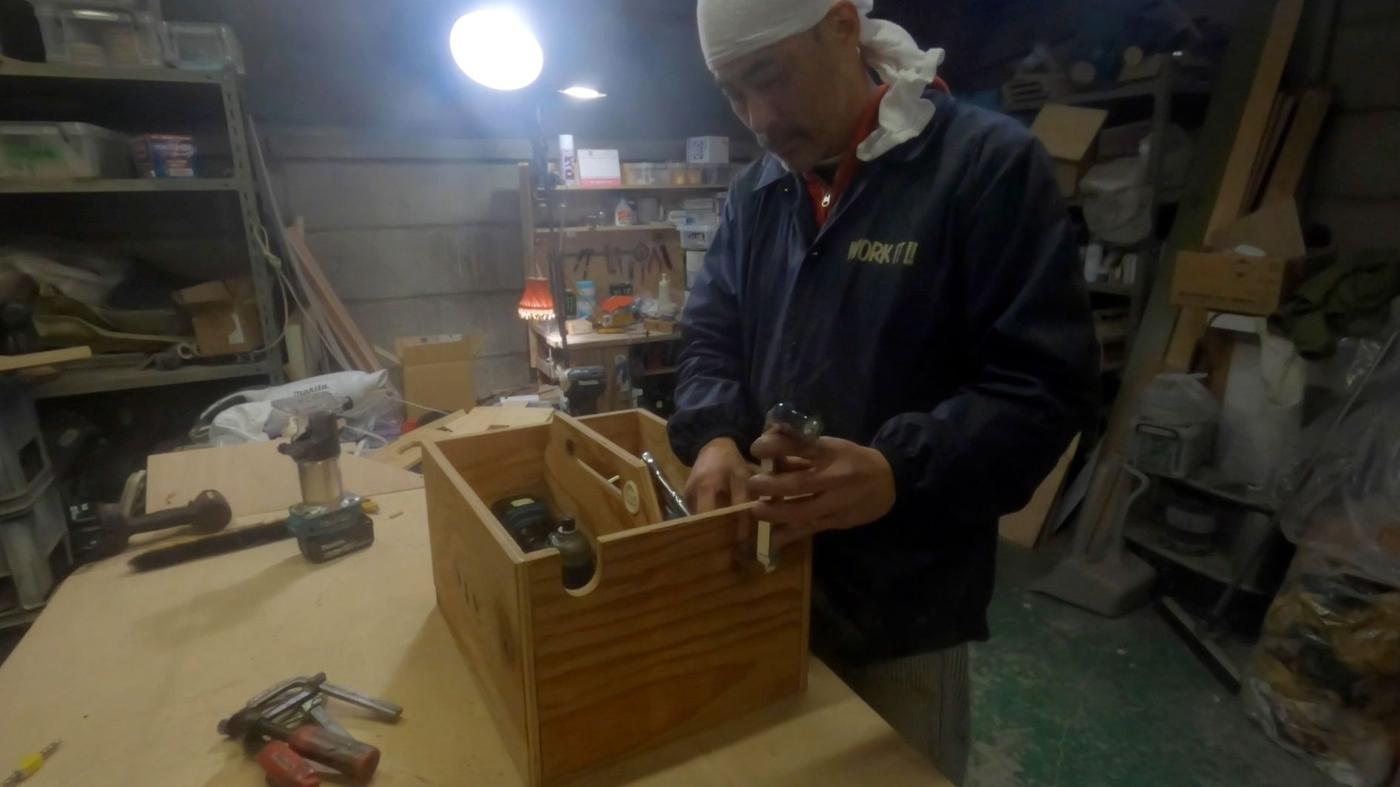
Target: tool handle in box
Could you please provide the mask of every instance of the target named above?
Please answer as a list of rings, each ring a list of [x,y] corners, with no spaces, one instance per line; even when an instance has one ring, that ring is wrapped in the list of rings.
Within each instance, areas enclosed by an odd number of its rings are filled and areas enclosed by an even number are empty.
[[[317,725],[304,725],[291,732],[286,739],[293,750],[307,758],[329,766],[354,779],[361,781],[367,780],[376,770],[380,757],[379,749],[362,742],[333,733]]]

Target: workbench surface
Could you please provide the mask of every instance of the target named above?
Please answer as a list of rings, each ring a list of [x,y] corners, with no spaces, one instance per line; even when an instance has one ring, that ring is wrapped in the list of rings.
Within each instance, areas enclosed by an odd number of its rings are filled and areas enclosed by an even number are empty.
[[[333,713],[355,736],[381,748],[383,757],[374,785],[508,785],[521,783],[465,663],[434,603],[423,491],[416,490],[379,496],[375,546],[331,564],[312,566],[289,541],[145,574],[131,573],[125,556],[82,568],[62,584],[37,622],[0,670],[0,769],[8,770],[23,755],[59,738],[63,746],[26,786],[91,785],[262,785],[260,770],[237,745],[220,738],[214,725],[254,694],[283,678],[324,671],[332,682],[406,706],[398,725],[382,725],[333,700]],[[808,692],[717,728],[639,755],[574,784],[797,785],[948,785],[944,780],[820,662],[812,660]]]

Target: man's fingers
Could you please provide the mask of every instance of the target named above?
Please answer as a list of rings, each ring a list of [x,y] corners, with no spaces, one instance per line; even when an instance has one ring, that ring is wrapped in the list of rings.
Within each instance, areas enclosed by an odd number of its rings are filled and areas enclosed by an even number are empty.
[[[714,488],[708,485],[701,485],[697,490],[695,497],[695,502],[693,510],[697,514],[709,512],[715,510],[718,506],[718,497]]]
[[[825,490],[816,471],[810,470],[772,474],[759,474],[748,479],[747,488],[748,493],[752,498],[765,497],[795,497],[819,493]]]
[[[790,501],[762,500],[755,508],[753,512],[754,519],[780,524],[804,524],[826,519],[836,513],[840,505],[833,495],[817,494],[812,496]]]
[[[760,461],[791,456],[810,460],[818,456],[822,448],[822,440],[804,441],[785,431],[774,429],[766,432],[753,443],[750,450],[754,458]]]
[[[775,526],[772,532],[771,541],[773,550],[778,551],[795,542],[811,537],[817,533],[827,530],[834,529],[840,525],[836,520],[828,518],[809,523]]]
[[[737,474],[731,477],[729,492],[731,505],[739,505],[749,502],[752,498],[748,490],[749,477],[741,474]]]

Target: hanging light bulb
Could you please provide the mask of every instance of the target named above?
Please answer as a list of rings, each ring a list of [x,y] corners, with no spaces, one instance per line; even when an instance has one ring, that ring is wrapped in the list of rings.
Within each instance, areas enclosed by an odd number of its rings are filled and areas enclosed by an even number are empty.
[[[540,277],[528,277],[525,282],[525,287],[518,304],[518,314],[521,319],[530,320],[546,320],[555,318],[554,300],[551,293],[548,279]]]
[[[450,31],[449,40],[450,51],[458,67],[471,79],[489,88],[504,91],[519,90],[532,84],[542,72],[544,59],[540,43],[523,19],[514,11],[505,7],[489,7],[468,13],[457,20]]]

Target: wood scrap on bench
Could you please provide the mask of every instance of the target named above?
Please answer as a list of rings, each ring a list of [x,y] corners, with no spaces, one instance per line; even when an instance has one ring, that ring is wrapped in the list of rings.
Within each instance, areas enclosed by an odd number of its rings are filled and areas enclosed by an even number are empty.
[[[469,411],[459,410],[407,433],[369,455],[369,459],[407,470],[417,467],[422,461],[422,445],[450,438],[505,428],[539,425],[547,422],[552,418],[553,408],[478,406]]]

